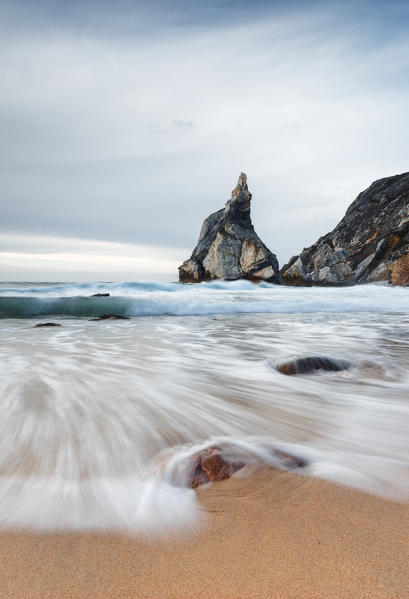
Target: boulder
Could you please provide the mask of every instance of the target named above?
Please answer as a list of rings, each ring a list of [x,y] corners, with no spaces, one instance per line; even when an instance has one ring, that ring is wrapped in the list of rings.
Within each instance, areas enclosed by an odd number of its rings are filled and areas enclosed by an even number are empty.
[[[257,281],[263,280],[278,283],[279,266],[275,255],[265,246],[256,233],[252,224],[250,216],[250,205],[252,196],[248,189],[246,175],[241,173],[236,187],[233,191],[231,198],[226,204],[225,208],[213,213],[204,221],[197,244],[190,258],[179,267],[179,278],[181,282],[197,282],[214,279],[223,279],[227,280],[246,279]]]
[[[322,356],[309,356],[311,357],[298,358],[283,362],[277,365],[277,370],[281,373],[287,375],[304,374],[311,373],[318,370],[331,371],[340,371],[348,369],[351,365],[347,360],[335,359]]]
[[[313,245],[292,258],[280,271],[282,283],[286,285],[317,285],[326,286],[350,285],[358,283],[385,281],[395,285],[409,285],[409,172],[378,180],[358,196],[348,209],[344,217],[334,230],[322,237]]]
[[[50,322],[47,322],[43,323],[39,323],[35,325],[34,324],[34,328],[48,327],[61,327],[62,325],[58,323]]]

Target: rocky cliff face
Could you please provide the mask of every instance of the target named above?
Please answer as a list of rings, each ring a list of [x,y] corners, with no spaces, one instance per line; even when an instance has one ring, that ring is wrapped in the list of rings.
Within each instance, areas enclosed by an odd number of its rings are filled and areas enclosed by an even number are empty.
[[[376,181],[358,196],[348,209],[344,217],[334,230],[318,240],[313,246],[303,250],[301,254],[294,257],[281,270],[282,283],[288,285],[348,285],[368,282],[387,281],[394,285],[402,285],[409,284],[409,172]]]
[[[181,282],[199,282],[205,280],[218,279],[233,280],[243,278],[253,280],[265,280],[273,282],[278,282],[279,266],[275,255],[270,252],[257,235],[252,224],[250,216],[250,206],[252,195],[248,190],[246,174],[241,173],[236,187],[233,191],[231,198],[226,204],[225,208],[212,214],[204,221],[200,234],[199,240],[190,258],[179,267],[179,278]]]

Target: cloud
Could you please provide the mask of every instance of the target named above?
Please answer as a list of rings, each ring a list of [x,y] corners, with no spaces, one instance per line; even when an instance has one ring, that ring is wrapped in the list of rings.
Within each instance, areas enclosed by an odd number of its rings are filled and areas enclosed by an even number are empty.
[[[20,28],[9,26],[2,43],[0,111],[0,230],[14,234],[93,239],[180,251],[179,261],[186,258],[185,249],[194,247],[203,218],[225,204],[241,170],[247,172],[253,197],[253,221],[257,231],[282,262],[334,226],[355,196],[375,179],[408,170],[409,45],[407,7],[400,3],[311,4],[298,3],[290,10],[287,3],[258,3],[252,12],[250,3],[241,2],[233,12],[231,2],[211,2],[204,14],[203,3],[178,2],[168,24],[169,11],[164,3],[138,3],[114,16],[108,4],[97,12],[93,3],[45,3],[35,18],[23,3],[7,14],[20,15]]]
[[[98,280],[115,278],[115,273],[128,274],[126,278],[145,277],[154,277],[172,272],[177,274],[178,261],[181,249],[168,249],[139,245],[68,238],[28,235],[0,234],[0,280],[10,280],[11,275],[31,273],[31,280],[42,280],[45,272],[53,272],[60,281],[68,276],[68,281],[85,274],[85,280],[90,278]]]
[[[157,135],[163,136],[182,135],[191,133],[195,129],[195,124],[193,121],[177,119],[169,123],[152,123],[149,127],[151,131]]]

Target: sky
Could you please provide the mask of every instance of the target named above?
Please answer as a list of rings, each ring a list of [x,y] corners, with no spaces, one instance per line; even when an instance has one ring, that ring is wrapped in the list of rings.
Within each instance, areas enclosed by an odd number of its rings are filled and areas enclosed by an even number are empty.
[[[252,200],[252,220],[258,234],[283,265],[289,258],[311,244],[337,224],[356,195],[377,179],[409,170],[409,3],[405,0],[340,2],[236,0],[206,0],[143,1],[0,0],[0,280],[66,280],[177,279],[177,268],[195,246],[203,219],[225,205],[241,171],[246,172]]]

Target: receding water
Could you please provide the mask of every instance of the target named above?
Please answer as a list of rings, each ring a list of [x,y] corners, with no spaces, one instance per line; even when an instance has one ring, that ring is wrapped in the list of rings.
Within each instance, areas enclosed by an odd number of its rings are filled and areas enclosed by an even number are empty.
[[[199,516],[194,490],[179,488],[192,450],[215,439],[232,453],[272,463],[270,447],[277,446],[305,456],[310,463],[304,473],[334,480],[394,499],[409,499],[409,289],[374,285],[340,289],[290,288],[241,282],[192,285],[141,283],[102,284],[1,284],[0,289],[0,525],[45,528],[117,528],[157,530],[172,526],[187,526]],[[348,371],[285,377],[274,366],[290,356],[321,355],[348,360],[353,365]],[[105,312],[131,316],[130,320],[90,322],[88,318]],[[51,320],[64,325],[59,328],[34,328],[34,324]],[[91,299],[90,294],[107,291],[112,297]]]

